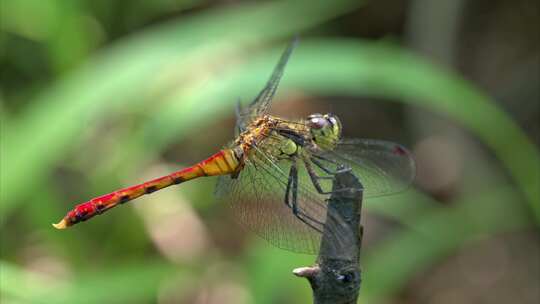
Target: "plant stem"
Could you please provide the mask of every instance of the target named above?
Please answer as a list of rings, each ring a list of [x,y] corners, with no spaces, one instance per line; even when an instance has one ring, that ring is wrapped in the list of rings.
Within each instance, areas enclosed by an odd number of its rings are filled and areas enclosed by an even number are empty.
[[[362,196],[362,185],[350,170],[335,175],[332,194],[328,203],[327,215],[318,257],[315,266],[297,268],[292,272],[297,276],[307,278],[312,288],[315,304],[349,304],[356,303],[360,291],[361,273],[359,265],[362,235],[362,226],[360,225]]]

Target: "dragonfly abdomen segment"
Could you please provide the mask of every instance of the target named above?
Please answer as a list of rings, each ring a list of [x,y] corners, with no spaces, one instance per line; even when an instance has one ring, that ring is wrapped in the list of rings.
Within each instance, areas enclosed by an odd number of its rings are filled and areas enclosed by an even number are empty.
[[[59,229],[63,229],[80,222],[85,221],[118,205],[135,199],[145,194],[149,194],[174,184],[178,184],[196,178],[204,176],[226,175],[236,172],[239,167],[240,162],[236,157],[233,151],[229,149],[225,149],[198,163],[193,166],[184,169],[159,178],[154,179],[144,183],[126,188],[92,199],[89,201],[78,205],[72,210],[57,224],[52,225]]]

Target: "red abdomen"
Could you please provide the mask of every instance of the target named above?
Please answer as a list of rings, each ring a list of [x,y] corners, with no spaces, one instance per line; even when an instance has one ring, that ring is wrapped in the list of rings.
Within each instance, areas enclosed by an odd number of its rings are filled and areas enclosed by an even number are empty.
[[[149,194],[174,184],[178,184],[189,180],[203,176],[225,175],[237,172],[240,163],[231,149],[225,149],[200,162],[195,165],[173,173],[144,183],[119,190],[113,192],[99,197],[94,198],[87,202],[78,205],[72,210],[58,223],[52,225],[56,228],[63,229],[80,222],[85,221],[114,207],[137,198],[145,194]]]

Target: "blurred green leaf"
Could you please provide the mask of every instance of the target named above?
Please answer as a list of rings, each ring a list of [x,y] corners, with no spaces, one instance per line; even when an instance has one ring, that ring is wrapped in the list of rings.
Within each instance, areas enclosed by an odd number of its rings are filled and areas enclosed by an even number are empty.
[[[9,296],[15,299],[32,303],[120,303],[137,302],[143,300],[150,302],[154,301],[157,290],[163,280],[173,275],[178,279],[182,273],[175,270],[168,265],[156,263],[148,263],[133,265],[126,265],[102,269],[95,273],[77,273],[77,277],[64,281],[56,280],[48,276],[28,271],[4,261],[0,263],[2,280],[0,291],[5,296]]]
[[[57,72],[65,70],[81,62],[96,45],[101,34],[98,22],[89,15],[84,14],[80,1],[59,1],[55,0],[49,1],[23,0],[16,1],[8,0],[2,2],[2,8],[0,12],[3,28],[8,32],[17,34],[30,40],[42,42],[48,49],[48,55],[51,65]]]
[[[289,303],[306,303],[310,301],[311,295],[311,291],[307,282],[293,275],[292,270],[298,267],[313,265],[315,256],[288,252],[272,246],[264,240],[257,238],[255,243],[248,248],[252,249],[248,252],[247,261],[248,261],[247,270],[250,280],[247,282],[249,285],[254,297],[254,303],[261,304],[283,303],[285,300]],[[280,273],[280,278],[276,279],[276,273]]]
[[[366,252],[362,262],[364,271],[361,297],[363,302],[371,303],[382,300],[389,295],[393,294],[403,287],[412,276],[430,267],[468,243],[490,235],[527,228],[530,224],[530,218],[523,209],[516,208],[511,202],[515,200],[515,192],[503,188],[464,199],[453,203],[451,208],[445,207],[433,207],[431,211],[425,212],[415,217],[410,216],[406,223],[408,228],[394,234],[389,238]],[[392,210],[380,208],[379,212],[387,214]],[[403,204],[415,203],[414,201],[398,200]]]

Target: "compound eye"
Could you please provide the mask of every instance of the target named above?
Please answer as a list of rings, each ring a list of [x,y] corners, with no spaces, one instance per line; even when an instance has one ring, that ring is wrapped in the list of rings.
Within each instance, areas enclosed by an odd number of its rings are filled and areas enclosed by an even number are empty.
[[[338,123],[335,117],[333,116],[327,116],[327,118],[326,118],[331,125],[334,126],[338,125]]]
[[[321,116],[311,116],[309,120],[309,126],[314,129],[321,129],[328,126],[329,125],[329,121],[323,117]]]

